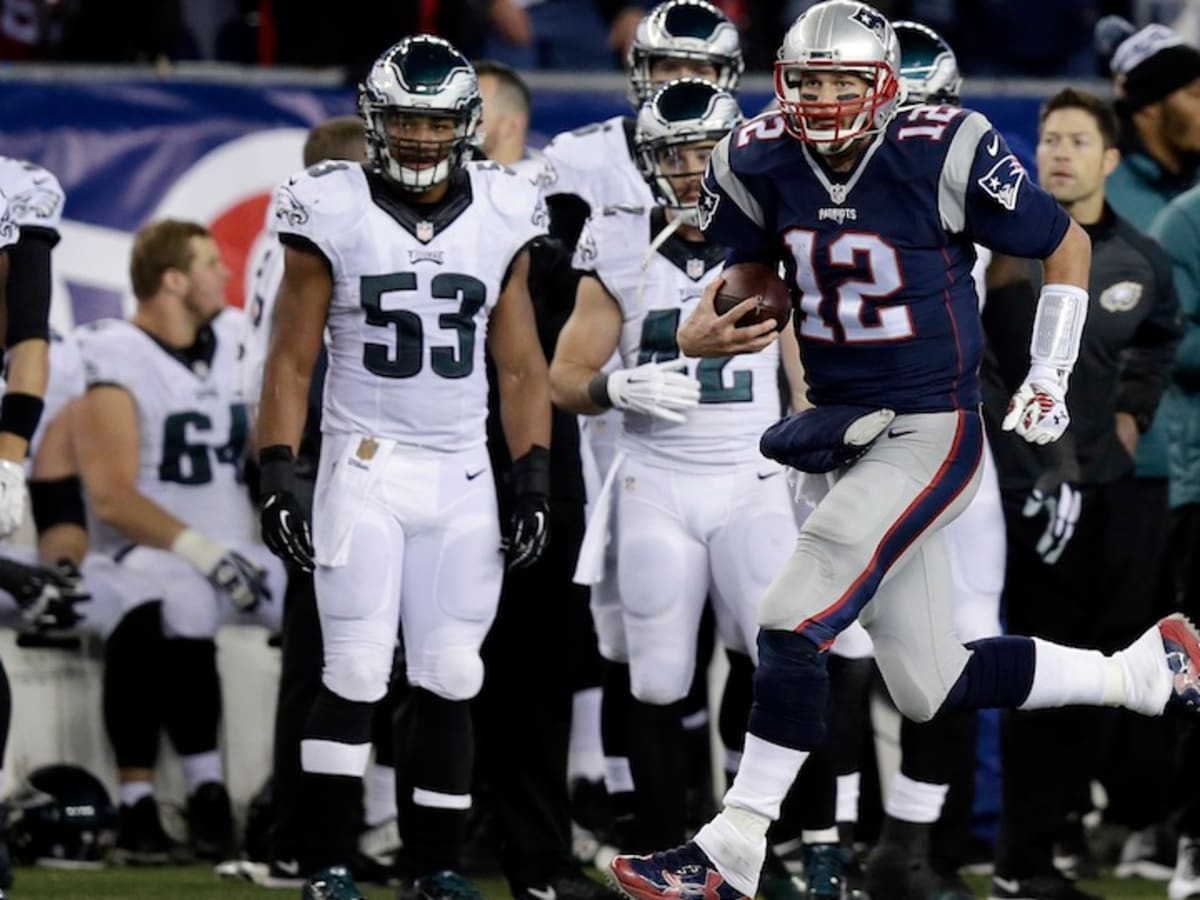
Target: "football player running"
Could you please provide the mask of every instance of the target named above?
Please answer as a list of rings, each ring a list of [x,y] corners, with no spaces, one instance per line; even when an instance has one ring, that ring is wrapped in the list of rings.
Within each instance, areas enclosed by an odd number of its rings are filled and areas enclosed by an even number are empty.
[[[402,635],[410,692],[406,742],[400,749],[402,834],[408,870],[400,896],[478,898],[477,890],[458,873],[465,818],[471,804],[472,740],[469,702],[483,682],[480,647],[495,614],[505,560],[485,439],[487,399],[483,328],[497,368],[502,420],[511,455],[514,509],[506,540],[508,565],[523,566],[539,556],[547,539],[550,408],[547,367],[539,345],[527,286],[529,242],[545,232],[546,215],[537,186],[498,163],[468,161],[481,112],[476,75],[465,59],[443,39],[420,35],[404,39],[380,56],[360,89],[359,106],[367,126],[369,165],[329,161],[296,175],[276,191],[277,231],[286,253],[264,378],[259,427],[264,537],[277,553],[303,567],[313,567],[324,645],[322,688],[310,714],[301,748],[302,766],[317,809],[355,804],[368,758],[370,710],[388,686],[398,628]],[[311,545],[292,488],[292,459],[304,425],[310,374],[327,326],[329,355]],[[335,829],[323,836],[324,869],[310,879],[306,897],[353,897],[344,870],[356,837]]]
[[[741,120],[735,99],[705,80],[685,79],[665,85],[640,111],[634,140],[640,167],[658,200],[655,206],[609,205],[586,222],[572,265],[583,272],[574,310],[560,337],[550,375],[555,403],[574,412],[595,415],[614,408],[624,413],[619,456],[608,476],[609,491],[618,480],[617,518],[620,621],[629,660],[633,700],[629,751],[643,841],[682,841],[684,830],[683,726],[678,703],[687,695],[696,663],[696,634],[707,595],[712,595],[723,643],[743,653],[752,653],[759,597],[789,552],[797,532],[782,468],[759,458],[756,437],[779,416],[777,345],[757,355],[696,360],[681,355],[674,336],[679,324],[719,272],[725,249],[704,241],[695,222],[701,178],[713,145]],[[791,370],[793,390],[802,395],[802,372]],[[623,366],[609,372],[604,365],[619,351]]]
[[[901,713],[920,722],[942,712],[989,707],[1040,708],[1073,704],[1124,706],[1145,714],[1200,713],[1200,638],[1181,615],[1168,616],[1113,656],[1010,635],[961,644],[954,631],[949,563],[940,530],[964,509],[978,488],[983,441],[977,372],[982,341],[976,294],[969,274],[975,259],[972,238],[1006,254],[1045,261],[1027,376],[1013,397],[1003,426],[1035,444],[1059,439],[1068,425],[1065,396],[1086,313],[1090,242],[1052,198],[1030,181],[1000,134],[978,112],[922,105],[900,115],[899,44],[891,25],[877,9],[853,0],[826,0],[802,14],[785,35],[774,73],[780,110],[751,120],[714,148],[700,200],[700,222],[708,240],[731,246],[728,262],[786,263],[799,309],[795,321],[814,407],[765,437],[764,450],[802,470],[836,476],[802,529],[796,550],[762,600],[753,708],[741,767],[718,815],[682,847],[645,856],[619,856],[611,867],[621,887],[634,897],[666,897],[690,889],[729,899],[754,896],[765,852],[765,833],[809,751],[824,740],[825,648],[857,616],[871,634],[880,670]],[[764,326],[734,328],[712,308],[713,285],[679,332],[680,350],[692,356],[719,356],[753,346]]]

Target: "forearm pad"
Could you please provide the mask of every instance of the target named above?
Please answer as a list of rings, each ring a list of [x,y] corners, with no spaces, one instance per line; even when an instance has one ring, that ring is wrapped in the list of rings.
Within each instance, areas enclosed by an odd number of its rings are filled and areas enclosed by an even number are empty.
[[[1030,349],[1031,362],[1036,365],[1043,365],[1069,373],[1077,360],[1083,331],[1088,311],[1088,293],[1078,286],[1059,284],[1048,284],[1042,286],[1036,309]]]

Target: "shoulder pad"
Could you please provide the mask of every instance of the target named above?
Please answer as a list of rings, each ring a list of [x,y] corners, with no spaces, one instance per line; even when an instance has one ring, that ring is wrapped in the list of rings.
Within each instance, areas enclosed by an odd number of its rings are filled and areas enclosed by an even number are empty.
[[[138,359],[139,355],[136,348],[122,346],[132,335],[132,326],[125,319],[107,318],[94,321],[76,328],[74,334],[78,339],[79,349],[84,363],[86,383],[90,385],[102,383],[130,387],[131,383],[127,375],[128,361]]]
[[[33,163],[9,158],[0,158],[0,189],[8,199],[9,214],[19,227],[40,228],[56,230],[60,222],[65,200],[65,195],[57,178],[49,171]]]
[[[540,186],[511,168],[491,161],[468,163],[477,202],[484,202],[493,209],[504,219],[509,221],[514,232],[531,228],[537,232],[543,232],[548,228],[549,217],[544,203]]]
[[[293,233],[312,238],[319,235],[333,236],[348,218],[358,218],[355,212],[357,196],[365,184],[365,178],[359,165],[342,161],[326,160],[294,175],[276,189],[273,197],[274,225],[277,232]]]

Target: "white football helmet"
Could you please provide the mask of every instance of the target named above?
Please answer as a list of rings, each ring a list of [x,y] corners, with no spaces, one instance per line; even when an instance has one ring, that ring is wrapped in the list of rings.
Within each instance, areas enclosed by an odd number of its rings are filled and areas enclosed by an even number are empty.
[[[639,112],[635,132],[635,143],[638,166],[660,203],[678,212],[685,224],[696,225],[696,202],[678,196],[671,178],[663,173],[660,157],[664,149],[702,142],[717,142],[741,122],[741,112],[733,96],[700,77],[674,80],[661,87]],[[695,173],[676,173],[675,178],[688,175],[703,176],[703,170]]]
[[[730,94],[736,91],[744,65],[737,28],[719,9],[704,0],[667,0],[652,9],[638,24],[627,62],[630,83],[629,98],[632,105],[639,109],[656,90],[650,71],[654,60],[665,58],[711,63],[717,71],[716,85]]]
[[[368,154],[371,164],[407,191],[424,191],[443,182],[470,157],[471,148],[481,117],[481,102],[476,74],[466,58],[444,39],[427,35],[405,37],[380,56],[359,88],[358,103],[360,113],[365,120]],[[407,115],[450,119],[453,123],[453,135],[449,139],[432,141],[389,138],[389,126]]]
[[[899,76],[900,44],[887,17],[871,6],[855,0],[827,0],[804,11],[786,32],[774,67],[776,96],[790,134],[825,154],[840,153],[856,139],[883,130],[896,113],[903,98]],[[816,70],[853,73],[869,83],[864,97],[845,101],[821,102],[804,99],[802,91],[803,74]],[[814,123],[833,123],[818,128]]]

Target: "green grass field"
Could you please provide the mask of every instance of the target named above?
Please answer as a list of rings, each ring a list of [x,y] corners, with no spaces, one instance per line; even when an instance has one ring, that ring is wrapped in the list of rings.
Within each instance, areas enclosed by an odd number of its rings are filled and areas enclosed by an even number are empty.
[[[15,900],[135,900],[268,900],[273,897],[286,898],[293,896],[293,892],[271,891],[249,884],[217,880],[210,867],[193,866],[180,868],[156,869],[113,868],[98,872],[70,872],[39,869],[18,869],[16,886],[9,896]],[[1136,880],[1110,879],[1080,882],[1084,889],[1113,900],[1141,900],[1145,898],[1165,898],[1165,883]],[[501,879],[482,879],[477,882],[487,900],[501,900],[510,896],[506,885]],[[394,900],[394,891],[382,888],[367,889],[369,900]],[[987,880],[980,878],[969,878],[970,882],[980,896],[986,896]]]

